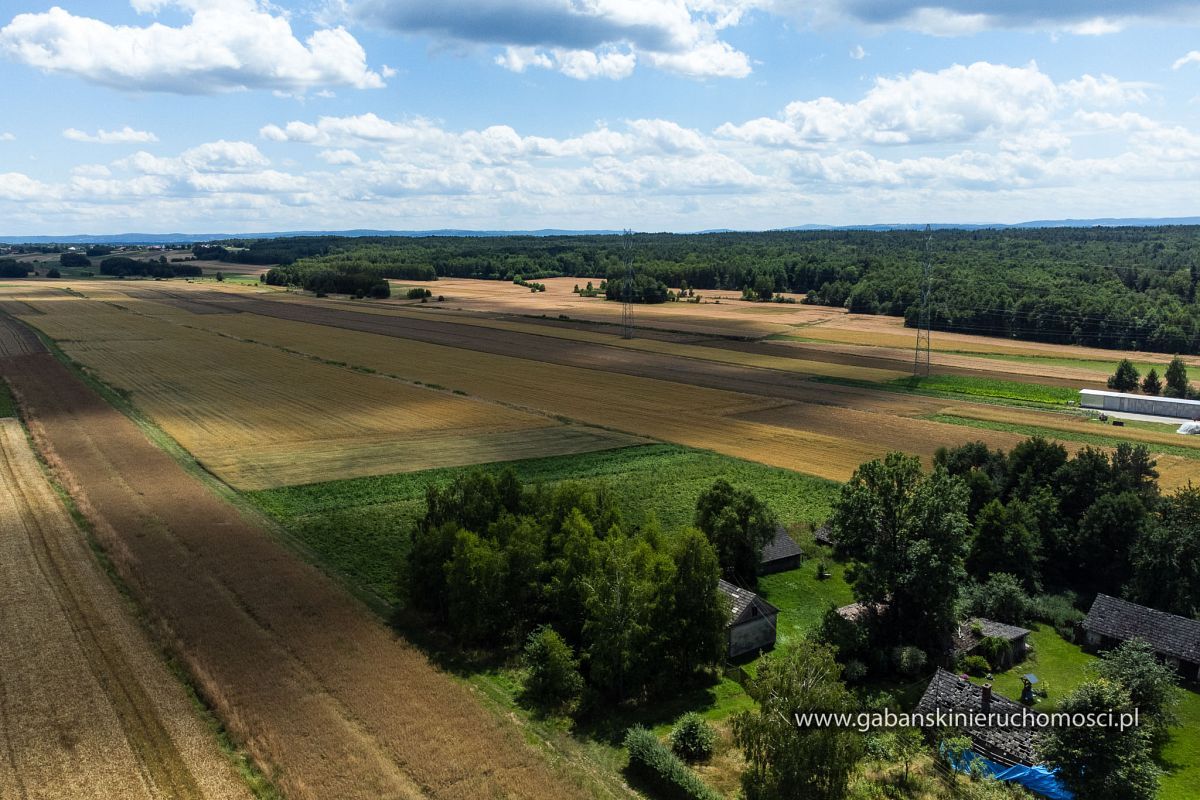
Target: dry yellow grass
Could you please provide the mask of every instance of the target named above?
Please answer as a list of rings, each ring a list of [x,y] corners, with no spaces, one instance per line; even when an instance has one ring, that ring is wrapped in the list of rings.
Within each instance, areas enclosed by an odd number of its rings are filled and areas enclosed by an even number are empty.
[[[161,315],[149,316],[91,300],[62,295],[29,301],[40,313],[25,318],[56,340],[73,359],[131,397],[138,406],[209,469],[236,487],[254,488],[364,475],[594,450],[626,444],[629,438],[575,428],[549,417],[316,362],[308,358],[171,323],[172,316],[195,317],[169,307]],[[143,301],[125,299],[127,309],[140,308]],[[397,368],[397,363],[377,362],[381,370]]]
[[[4,587],[4,610],[0,621],[0,797],[60,800],[250,798],[249,794],[194,711],[182,685],[168,671],[87,548],[80,533],[41,472],[19,423],[13,418],[0,420],[0,586]]]

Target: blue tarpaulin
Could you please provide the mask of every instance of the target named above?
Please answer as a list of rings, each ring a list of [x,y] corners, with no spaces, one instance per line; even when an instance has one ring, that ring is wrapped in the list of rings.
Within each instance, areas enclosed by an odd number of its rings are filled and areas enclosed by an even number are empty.
[[[990,760],[968,750],[963,753],[962,758],[953,764],[956,770],[964,772],[968,771],[973,761],[979,763],[986,773],[999,780],[1018,784],[1050,800],[1074,800],[1074,794],[1066,789],[1057,778],[1056,771],[1040,766],[1005,766]]]

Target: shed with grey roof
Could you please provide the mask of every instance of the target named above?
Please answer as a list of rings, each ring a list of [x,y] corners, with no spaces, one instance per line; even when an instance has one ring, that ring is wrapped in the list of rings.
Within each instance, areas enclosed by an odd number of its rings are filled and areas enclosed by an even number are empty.
[[[1111,647],[1134,638],[1147,642],[1160,658],[1174,666],[1181,675],[1188,679],[1196,679],[1200,674],[1200,621],[1146,607],[1104,594],[1098,594],[1081,626],[1085,633],[1088,646],[1099,649]]]
[[[770,574],[795,569],[799,566],[803,558],[803,551],[782,526],[778,526],[775,537],[762,548],[759,569],[759,574]]]
[[[954,654],[956,658],[971,655],[983,655],[980,647],[984,639],[991,638],[1002,639],[1008,643],[1008,651],[999,659],[1000,663],[992,665],[1000,669],[1005,669],[1024,659],[1028,650],[1027,638],[1031,630],[982,618],[975,618],[961,623],[954,636]]]

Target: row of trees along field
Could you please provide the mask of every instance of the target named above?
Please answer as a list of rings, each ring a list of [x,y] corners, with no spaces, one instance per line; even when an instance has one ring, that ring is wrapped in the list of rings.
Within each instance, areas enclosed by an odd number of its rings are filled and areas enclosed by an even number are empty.
[[[1200,353],[1200,314],[1194,302],[1200,271],[1200,229],[1191,226],[1128,228],[1056,228],[934,232],[931,253],[933,272],[933,324],[936,329],[1111,348]],[[913,324],[927,236],[917,231],[784,231],[756,233],[636,234],[633,241],[635,271],[674,287],[687,286],[697,290],[753,288],[807,294],[807,302],[845,307],[856,313],[900,315]],[[376,275],[380,278],[432,279],[437,276],[503,279],[555,277],[618,278],[624,275],[624,243],[620,236],[585,235],[538,237],[303,237],[257,241],[237,240],[195,247],[196,256],[244,263],[294,265],[289,281],[301,283],[301,274],[313,270]]]

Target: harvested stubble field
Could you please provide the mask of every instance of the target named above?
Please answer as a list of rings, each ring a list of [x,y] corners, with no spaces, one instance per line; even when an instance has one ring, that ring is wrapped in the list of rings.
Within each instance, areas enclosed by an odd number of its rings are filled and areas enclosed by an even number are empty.
[[[455,421],[476,444],[476,461],[552,454],[536,442],[542,436],[563,441],[578,433],[588,444],[564,445],[563,453],[628,443],[627,435],[683,444],[837,480],[845,479],[859,463],[897,448],[929,456],[938,448],[979,438],[1009,448],[1023,437],[1019,432],[987,431],[926,419],[941,414],[949,404],[984,415],[999,411],[993,406],[811,382],[810,361],[722,348],[657,340],[623,341],[613,335],[493,317],[346,303],[329,304],[296,295],[198,284],[81,287],[99,309],[88,313],[93,338],[104,339],[106,330],[148,340],[113,347],[66,341],[66,350],[108,382],[127,388],[157,421],[215,472],[245,489],[396,471],[395,462],[431,467],[470,461],[471,447],[447,447],[442,463],[428,458],[433,452],[409,426],[411,441],[387,441],[390,430],[366,427],[332,436],[320,418],[284,434],[278,421],[251,408],[256,397],[272,398],[266,407],[279,407],[313,378],[280,378],[280,370],[310,377],[316,370],[340,387],[313,404],[349,410],[340,422],[351,419],[357,403],[336,400],[362,382],[406,385],[363,374],[362,370],[467,393],[470,399],[434,392],[439,403],[449,399],[483,409],[479,425],[496,424],[506,413],[538,420],[541,427],[517,427],[493,441],[481,430],[472,437],[467,416]],[[214,381],[177,369],[164,384],[148,384],[139,359],[123,354],[152,347],[156,359],[175,362],[208,348],[227,355],[204,362],[214,370],[227,363],[244,364],[239,381]],[[50,333],[60,316],[67,327],[79,325],[78,296],[54,303],[30,301],[42,314],[27,320]],[[231,313],[198,313],[151,298],[181,299]],[[863,370],[848,365],[824,364],[849,377]],[[387,405],[384,397],[367,402],[371,418]],[[546,428],[566,420],[586,427]],[[889,377],[898,373],[878,369],[868,377]],[[215,440],[218,422],[228,434]],[[1156,438],[1131,435],[1154,444]]]
[[[419,651],[399,639],[325,575],[279,544],[262,526],[219,497],[51,356],[47,354],[0,359],[0,369],[26,410],[36,442],[89,519],[121,575],[220,716],[291,798],[367,798],[596,797],[590,778],[579,777],[564,757],[555,771],[510,722],[483,709],[467,688],[433,667]]]
[[[595,426],[604,426],[638,436],[705,449],[836,480],[844,480],[859,463],[897,448],[929,457],[939,447],[982,438],[995,447],[1010,447],[1024,437],[1018,433],[980,430],[922,418],[940,414],[951,401],[869,389],[814,383],[791,371],[669,355],[678,348],[706,349],[657,340],[644,349],[621,348],[569,330],[566,339],[554,336],[555,328],[484,319],[461,322],[458,316],[395,311],[365,313],[294,300],[275,302],[272,295],[257,299],[239,290],[227,305],[247,313],[192,315],[177,310],[159,318],[280,350],[300,352],[334,363],[399,375],[403,379],[450,387],[508,408],[519,408]],[[190,286],[187,291],[207,304],[221,302],[217,293]],[[959,407],[987,412],[992,405],[955,402]],[[264,472],[254,485],[268,485],[269,475]],[[327,477],[350,477],[333,471]]]
[[[155,305],[123,295],[124,306],[60,293],[29,297],[29,304],[41,313],[25,318],[58,342],[71,358],[135,400],[136,404],[208,469],[236,487],[247,489],[311,482],[329,477],[387,473],[506,459],[581,452],[628,444],[628,437],[566,425],[557,420],[374,375],[353,372],[298,355],[266,348],[169,322],[180,314],[187,320],[196,316],[164,305],[167,311],[151,316]]]
[[[48,483],[17,419],[0,419],[0,586],[4,586],[4,609],[0,623],[0,799],[83,800],[138,799],[219,800],[251,797],[178,679],[172,675],[93,556],[63,504]]]

